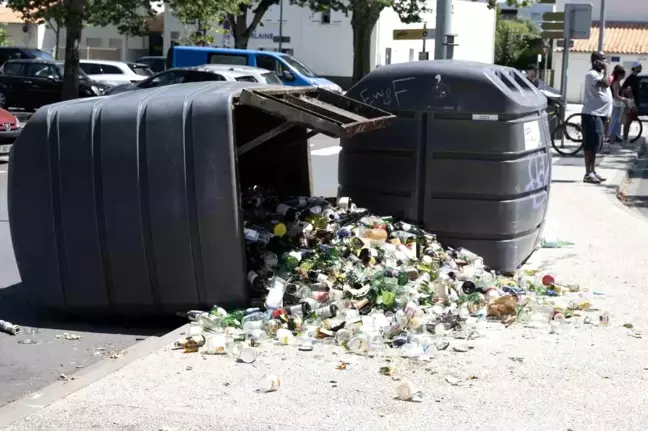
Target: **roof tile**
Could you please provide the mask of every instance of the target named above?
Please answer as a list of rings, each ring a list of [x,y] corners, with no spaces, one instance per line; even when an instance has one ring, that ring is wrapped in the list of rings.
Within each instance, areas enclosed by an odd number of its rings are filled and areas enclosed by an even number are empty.
[[[603,51],[609,54],[648,54],[648,23],[623,23],[607,22],[605,28]],[[599,24],[597,23],[592,26],[590,38],[588,39],[574,40],[574,47],[569,51],[576,52],[591,52],[598,49],[599,28]]]

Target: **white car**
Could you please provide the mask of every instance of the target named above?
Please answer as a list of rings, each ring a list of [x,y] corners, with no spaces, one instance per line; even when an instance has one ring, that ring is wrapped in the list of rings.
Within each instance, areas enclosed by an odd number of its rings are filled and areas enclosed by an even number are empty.
[[[154,74],[145,64],[129,63],[119,61],[101,60],[80,60],[80,67],[92,80],[115,86],[130,83],[137,83],[146,79]]]
[[[187,67],[168,69],[136,84],[132,83],[116,86],[106,91],[104,95],[112,95],[135,90],[160,87],[170,85],[195,82],[212,81],[223,81],[256,82],[266,84],[272,84],[281,85],[281,82],[274,72],[270,72],[264,69],[244,66],[232,66],[220,67],[220,65],[206,65],[204,66]]]
[[[270,71],[266,69],[256,67],[239,65],[206,64],[198,67],[219,72],[223,71],[239,73],[254,76],[256,82],[277,85],[284,85],[275,72]]]

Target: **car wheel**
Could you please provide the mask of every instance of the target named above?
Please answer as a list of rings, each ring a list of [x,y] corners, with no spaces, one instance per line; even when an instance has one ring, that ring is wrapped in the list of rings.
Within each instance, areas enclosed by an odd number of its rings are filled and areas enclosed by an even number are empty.
[[[4,92],[0,91],[0,108],[7,108],[8,100],[6,95]]]

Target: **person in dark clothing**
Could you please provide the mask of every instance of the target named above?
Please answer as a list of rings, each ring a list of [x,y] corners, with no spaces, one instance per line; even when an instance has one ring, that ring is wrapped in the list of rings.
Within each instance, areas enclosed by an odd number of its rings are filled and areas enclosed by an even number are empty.
[[[642,69],[642,64],[638,61],[634,61],[632,64],[631,74],[626,78],[621,88],[622,93],[626,92],[626,89],[630,89],[634,103],[633,107],[629,109],[626,115],[623,131],[623,140],[626,144],[628,140],[630,126],[633,121],[637,119],[638,112],[637,107],[639,103],[639,88],[640,80],[638,76]]]
[[[528,79],[533,83],[535,87],[538,87],[539,85],[538,71],[536,65],[530,65],[527,67],[526,74]]]

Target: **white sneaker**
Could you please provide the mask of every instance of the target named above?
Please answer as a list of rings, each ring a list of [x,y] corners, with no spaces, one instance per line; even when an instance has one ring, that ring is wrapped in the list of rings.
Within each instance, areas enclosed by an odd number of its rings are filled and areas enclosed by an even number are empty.
[[[601,183],[601,180],[593,173],[589,173],[584,176],[583,181],[584,182],[586,183],[599,184]]]
[[[595,172],[592,174],[601,182],[603,182],[607,180],[605,177],[603,177],[597,173]]]

